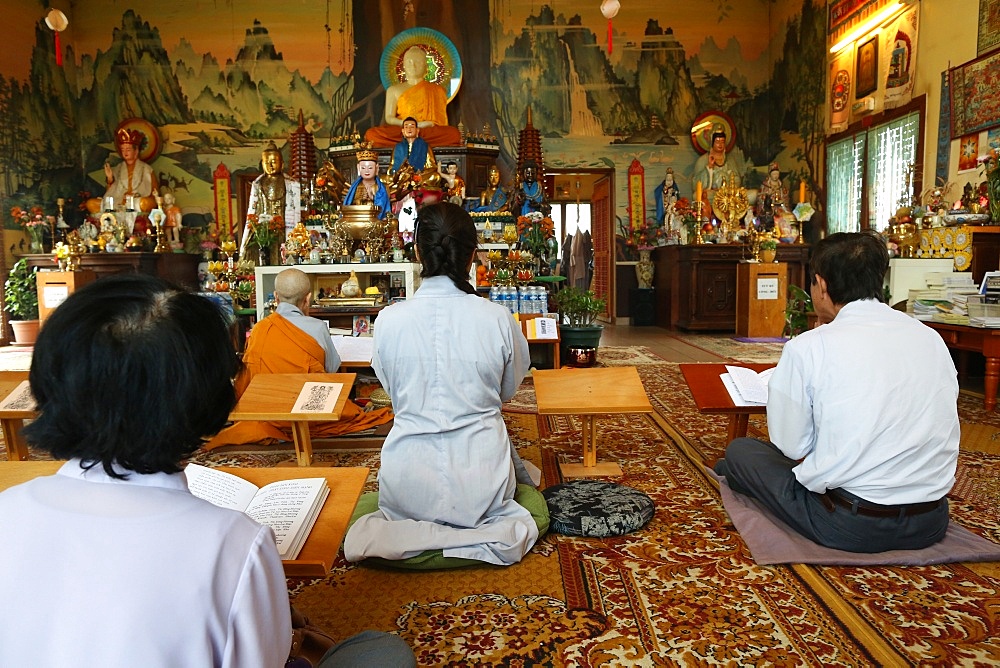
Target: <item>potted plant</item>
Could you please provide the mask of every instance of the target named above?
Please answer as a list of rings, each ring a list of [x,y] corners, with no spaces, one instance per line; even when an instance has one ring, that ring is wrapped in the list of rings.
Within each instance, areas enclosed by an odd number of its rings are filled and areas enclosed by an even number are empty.
[[[4,286],[4,307],[11,315],[11,324],[14,334],[15,343],[19,345],[33,345],[39,327],[38,314],[38,301],[36,281],[37,268],[29,267],[26,259],[22,258],[13,265]]]
[[[814,320],[816,316],[809,292],[796,285],[789,285],[789,297],[786,304],[785,315],[785,325],[784,335],[791,338],[808,330],[815,326]]]
[[[560,327],[561,343],[565,359],[573,359],[570,350],[575,348],[596,351],[604,327],[594,321],[604,311],[606,302],[603,298],[599,298],[591,291],[569,286],[554,293],[552,297],[560,315],[561,323]],[[594,354],[591,361],[597,358]]]
[[[762,262],[769,263],[774,262],[776,258],[778,241],[772,237],[768,236],[761,240],[759,246],[760,258]]]

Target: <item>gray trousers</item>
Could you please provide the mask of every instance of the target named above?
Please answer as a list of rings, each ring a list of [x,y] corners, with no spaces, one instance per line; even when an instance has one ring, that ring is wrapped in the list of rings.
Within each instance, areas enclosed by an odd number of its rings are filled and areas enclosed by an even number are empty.
[[[920,549],[936,543],[944,537],[949,519],[947,498],[934,510],[913,516],[872,517],[838,505],[829,510],[822,496],[807,489],[798,482],[792,470],[798,463],[786,457],[772,444],[743,436],[732,441],[726,449],[726,456],[715,465],[715,472],[724,476],[732,490],[753,497],[796,531],[817,543],[832,548],[853,552],[872,553],[898,549]],[[840,491],[841,496],[857,499],[853,495]]]
[[[323,657],[317,668],[360,668],[364,667],[381,668],[415,668],[417,664],[414,654],[407,644],[400,637],[387,633],[367,630],[335,644]]]

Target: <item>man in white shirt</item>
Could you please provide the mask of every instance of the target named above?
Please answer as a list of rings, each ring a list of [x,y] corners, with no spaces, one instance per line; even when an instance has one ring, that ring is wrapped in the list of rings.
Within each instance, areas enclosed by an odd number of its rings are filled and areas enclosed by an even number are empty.
[[[837,233],[817,243],[811,262],[813,304],[823,325],[789,341],[770,380],[767,409],[770,444],[751,438],[734,439],[714,468],[734,490],[754,497],[801,534],[825,546],[855,552],[879,552],[894,549],[919,549],[942,540],[948,525],[947,494],[954,483],[959,439],[957,372],[948,350],[936,331],[883,303],[883,278],[889,262],[884,241],[874,233]]]

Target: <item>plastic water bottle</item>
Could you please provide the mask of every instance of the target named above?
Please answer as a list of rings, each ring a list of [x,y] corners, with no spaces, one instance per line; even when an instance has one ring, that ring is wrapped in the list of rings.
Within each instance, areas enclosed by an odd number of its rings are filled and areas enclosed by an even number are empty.
[[[548,313],[548,300],[547,289],[543,286],[538,286],[538,310],[537,312],[543,316]]]
[[[527,286],[522,286],[518,288],[518,313],[527,315],[531,313],[530,304],[530,288]]]
[[[520,312],[519,305],[519,299],[518,292],[516,287],[511,286],[507,290],[508,305],[512,314],[517,314]]]
[[[496,285],[491,285],[489,293],[489,300],[492,302],[497,302],[499,298],[499,292],[500,288]]]
[[[538,286],[529,286],[528,291],[530,314],[536,315],[540,313],[538,309],[539,305],[539,299]]]

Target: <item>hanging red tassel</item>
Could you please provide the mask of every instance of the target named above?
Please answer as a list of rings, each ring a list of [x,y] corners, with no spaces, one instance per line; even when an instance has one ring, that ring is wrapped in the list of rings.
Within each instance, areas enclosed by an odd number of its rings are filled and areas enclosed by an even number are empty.
[[[60,34],[57,30],[54,34],[55,57],[57,66],[63,66],[63,58],[61,50]]]
[[[608,50],[607,48],[609,54],[612,53],[613,46],[612,41],[612,21],[609,17],[608,22],[608,30],[607,34]]]

